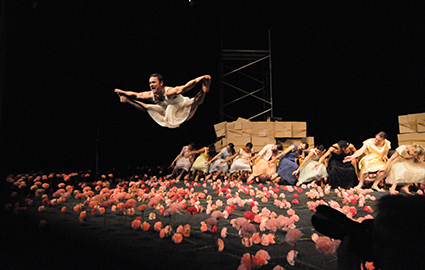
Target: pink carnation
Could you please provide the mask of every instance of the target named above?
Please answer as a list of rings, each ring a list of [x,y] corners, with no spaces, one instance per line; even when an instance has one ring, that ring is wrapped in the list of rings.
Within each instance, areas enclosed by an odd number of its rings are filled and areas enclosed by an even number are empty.
[[[299,240],[300,239],[302,234],[300,230],[296,229],[289,229],[285,237],[286,242],[287,242],[292,246],[294,246],[295,242]]]
[[[159,221],[155,223],[154,226],[154,230],[156,231],[160,231],[162,227],[162,225],[161,221]]]
[[[319,237],[316,241],[316,248],[319,252],[325,256],[327,256],[335,253],[335,248],[336,248],[334,243],[329,237],[323,236],[321,237]]]
[[[183,238],[182,234],[178,233],[175,233],[172,237],[173,242],[175,242],[177,244],[181,243]]]
[[[131,224],[131,226],[133,229],[137,229],[140,228],[141,224],[141,219],[137,218],[138,219],[133,220]]]
[[[148,231],[150,227],[150,224],[149,223],[145,221],[145,223],[144,221],[141,225],[141,227],[144,231]]]
[[[224,247],[224,243],[222,239],[219,238],[217,241],[218,246],[218,250],[219,252],[223,251]]]
[[[294,266],[295,264],[295,262],[298,252],[294,250],[292,250],[288,252],[287,256],[287,260],[290,265]]]

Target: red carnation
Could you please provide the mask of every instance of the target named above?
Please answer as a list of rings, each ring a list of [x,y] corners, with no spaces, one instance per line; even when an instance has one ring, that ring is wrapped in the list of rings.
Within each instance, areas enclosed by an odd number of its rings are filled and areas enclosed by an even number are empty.
[[[188,214],[196,215],[198,213],[198,209],[196,207],[192,206],[190,207],[188,207],[186,211],[187,215]]]
[[[254,213],[250,211],[246,211],[244,214],[244,217],[252,222],[253,221],[255,217]]]

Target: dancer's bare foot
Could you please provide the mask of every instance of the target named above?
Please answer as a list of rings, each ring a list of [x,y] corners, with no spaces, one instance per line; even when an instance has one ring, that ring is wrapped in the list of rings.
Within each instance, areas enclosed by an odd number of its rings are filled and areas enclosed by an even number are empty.
[[[123,95],[119,95],[120,99],[120,102],[123,103],[129,103],[130,101],[128,97]]]
[[[412,194],[409,189],[409,186],[404,186],[399,190],[406,192],[408,194]]]
[[[371,188],[375,191],[381,192],[385,192],[385,190],[380,188],[380,187],[376,185],[372,185],[372,187]]]
[[[208,93],[210,89],[211,79],[211,78],[208,74],[203,80],[202,84],[202,88],[203,92]]]
[[[362,186],[362,184],[358,184],[355,188],[356,189],[362,189],[363,184]]]
[[[120,89],[115,89],[115,93],[116,93],[121,96],[122,95],[126,94],[124,93],[126,92]]]
[[[396,190],[397,185],[392,185],[389,190],[390,194],[392,194],[393,195],[398,193]]]

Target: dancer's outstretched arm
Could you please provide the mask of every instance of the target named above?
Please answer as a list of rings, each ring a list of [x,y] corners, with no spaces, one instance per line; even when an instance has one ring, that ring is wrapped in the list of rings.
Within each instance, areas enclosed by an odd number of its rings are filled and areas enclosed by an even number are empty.
[[[211,80],[211,76],[209,75],[204,75],[191,80],[184,85],[180,86],[172,87],[168,89],[167,94],[170,97],[176,96],[177,95],[182,94],[190,90],[198,83],[205,79],[206,80]]]

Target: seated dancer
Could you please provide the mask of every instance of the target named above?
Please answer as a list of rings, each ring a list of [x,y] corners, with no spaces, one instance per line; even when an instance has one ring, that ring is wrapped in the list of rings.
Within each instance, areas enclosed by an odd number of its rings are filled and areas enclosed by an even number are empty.
[[[297,181],[296,176],[292,173],[298,168],[298,164],[294,161],[303,153],[301,152],[309,147],[308,143],[303,142],[298,145],[293,144],[287,148],[282,152],[276,156],[272,158],[271,163],[273,163],[275,159],[279,159],[279,161],[276,173],[272,175],[271,180],[277,182],[282,179],[291,185],[295,185]]]
[[[177,174],[176,180],[180,180],[180,179],[185,172],[188,172],[192,165],[192,160],[194,156],[193,151],[195,151],[194,143],[191,143],[190,145],[184,146],[179,154],[173,161],[171,165],[172,166],[176,165],[175,166],[172,173],[171,174],[166,177],[170,178]]]
[[[115,91],[120,97],[120,101],[123,103],[127,103],[142,111],[147,111],[152,118],[161,126],[171,128],[177,128],[182,123],[191,119],[195,112],[198,106],[202,104],[206,94],[209,90],[211,81],[211,77],[208,75],[201,76],[188,82],[182,86],[172,87],[164,86],[164,80],[162,75],[155,73],[150,75],[149,82],[151,91],[140,92],[124,91],[116,88]],[[189,98],[182,95],[184,93],[190,90],[199,82],[202,82],[202,90],[193,98]],[[154,102],[157,104],[147,104],[139,100],[149,100]]]
[[[208,167],[209,169],[208,162],[209,160],[216,155],[216,153],[214,145],[213,145],[209,147],[204,147],[198,150],[193,152],[194,155],[200,154],[199,155],[195,160],[190,170],[192,174],[196,174],[195,177],[195,181],[197,181],[200,175],[204,175],[208,173]]]
[[[251,163],[249,159],[252,157],[253,152],[252,147],[253,147],[252,143],[248,142],[246,145],[233,155],[226,158],[226,161],[234,160],[233,161],[231,165],[230,170],[231,177],[233,177],[233,174],[240,171],[242,172],[239,174],[238,181],[240,181],[242,176],[246,176],[246,174],[251,172],[252,171],[251,167]],[[249,177],[245,177],[246,180]]]
[[[263,147],[263,149],[253,157],[248,160],[254,160],[253,169],[253,171],[249,178],[248,177],[247,183],[252,183],[253,179],[258,177],[261,175],[265,175],[270,176],[274,174],[276,170],[276,167],[274,163],[270,163],[269,161],[271,160],[273,156],[277,155],[277,151],[283,149],[282,145],[280,143],[276,144],[269,144]]]
[[[388,152],[391,147],[390,141],[387,140],[387,134],[381,131],[372,138],[364,141],[362,147],[352,155],[344,158],[344,162],[350,162],[364,154],[359,163],[360,172],[359,183],[356,188],[362,188],[365,180],[369,173],[375,172],[379,172],[385,165],[388,159]],[[382,189],[377,185],[381,182],[381,178],[376,177],[374,182],[372,185],[372,189],[382,192],[385,191]]]
[[[223,172],[223,173],[227,173],[229,170],[229,165],[227,161],[226,162],[226,158],[234,154],[235,154],[234,145],[233,143],[230,143],[225,147],[207,163],[210,165],[209,171],[210,175],[208,176],[216,175],[216,176]]]
[[[403,191],[410,194],[409,187],[412,183],[424,183],[425,179],[425,164],[424,160],[425,156],[425,149],[423,146],[416,144],[413,145],[402,145],[397,148],[391,157],[381,171],[381,173],[377,177],[379,181],[383,180],[387,175],[387,182],[392,185],[390,189],[390,193],[392,194],[396,193],[396,188],[399,183],[406,183],[401,189]]]
[[[302,184],[312,182],[310,181],[321,179],[327,177],[327,173],[326,168],[324,164],[320,164],[318,170],[313,170],[313,168],[318,162],[320,158],[325,152],[324,145],[319,145],[314,148],[310,150],[307,156],[302,162],[298,168],[293,172],[293,176],[298,174],[298,180],[296,185],[299,186]]]
[[[353,159],[350,164],[349,162],[344,163],[343,161],[345,157],[353,154],[357,149],[350,143],[344,140],[340,140],[339,142],[332,145],[325,154],[321,157],[316,165],[312,169],[317,170],[327,157],[330,156],[329,163],[327,168],[328,174],[328,183],[333,187],[351,188],[358,184],[358,180],[355,167],[356,165],[356,159]]]

